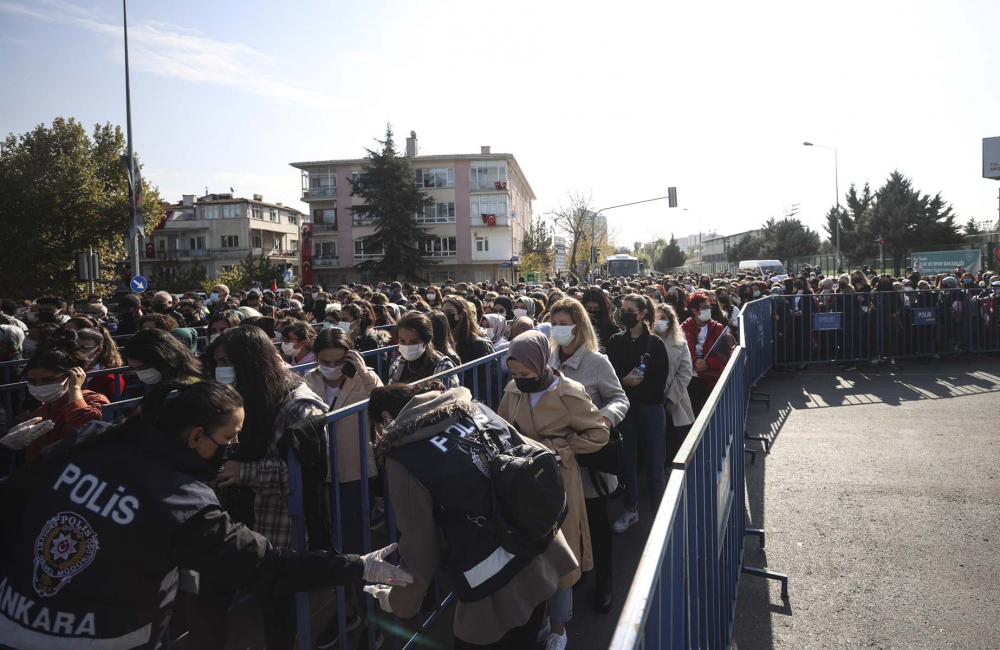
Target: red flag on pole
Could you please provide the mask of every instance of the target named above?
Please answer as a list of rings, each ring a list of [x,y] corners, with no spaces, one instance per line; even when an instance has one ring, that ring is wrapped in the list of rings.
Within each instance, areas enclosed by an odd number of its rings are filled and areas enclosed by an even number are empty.
[[[271,291],[276,293],[278,289],[277,288],[276,280],[272,280]]]

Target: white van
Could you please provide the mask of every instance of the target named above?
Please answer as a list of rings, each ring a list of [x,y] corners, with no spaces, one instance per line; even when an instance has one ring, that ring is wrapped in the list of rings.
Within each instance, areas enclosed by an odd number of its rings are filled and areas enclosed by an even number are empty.
[[[747,260],[739,262],[739,271],[744,272],[750,271],[758,273],[762,277],[767,277],[769,272],[771,280],[781,281],[789,277],[782,263],[778,260]]]

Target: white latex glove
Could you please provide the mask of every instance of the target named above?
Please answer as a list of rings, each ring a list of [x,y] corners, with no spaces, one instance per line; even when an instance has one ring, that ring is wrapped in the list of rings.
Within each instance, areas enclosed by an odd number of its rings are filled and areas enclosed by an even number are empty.
[[[12,428],[3,438],[0,438],[0,444],[12,450],[20,450],[25,448],[37,439],[52,430],[56,425],[50,420],[44,420],[40,417],[35,417]]]
[[[363,577],[366,582],[375,583],[385,583],[389,585],[405,585],[413,582],[413,578],[410,573],[386,561],[384,559],[396,550],[397,544],[391,544],[386,547],[361,556],[364,563],[364,572]]]
[[[392,588],[388,585],[382,584],[376,584],[374,585],[367,585],[363,587],[363,591],[371,595],[377,599],[382,610],[388,613],[393,613],[389,601],[390,592]]]

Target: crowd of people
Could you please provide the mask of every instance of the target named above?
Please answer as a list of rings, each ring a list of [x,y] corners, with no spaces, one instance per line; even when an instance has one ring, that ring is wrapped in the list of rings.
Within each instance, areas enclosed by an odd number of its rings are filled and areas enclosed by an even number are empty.
[[[869,330],[906,325],[907,309],[932,306],[950,317],[985,322],[977,336],[996,336],[995,303],[1000,277],[990,273],[869,277],[861,270],[834,278],[809,270],[781,281],[747,274],[646,276],[584,282],[572,276],[534,283],[448,281],[439,287],[402,283],[234,292],[219,284],[208,293],[128,295],[69,303],[60,297],[0,301],[0,362],[16,361],[10,382],[27,382],[27,392],[12,392],[1,444],[15,469],[1,484],[3,546],[0,601],[46,597],[17,615],[0,609],[0,643],[15,648],[46,647],[53,637],[135,641],[134,647],[155,647],[174,611],[196,648],[223,648],[227,638],[226,613],[237,590],[256,594],[269,648],[292,648],[297,628],[293,593],[347,584],[346,630],[333,618],[316,643],[330,649],[365,622],[364,592],[375,597],[383,611],[415,617],[438,570],[444,571],[457,595],[454,648],[566,648],[575,598],[590,597],[601,614],[613,609],[614,538],[638,523],[640,497],[655,511],[665,491],[667,468],[719,379],[738,339],[740,311],[753,301],[771,299],[778,362],[790,364],[845,358],[845,348],[870,342]],[[563,507],[543,544],[515,544],[510,539],[528,536],[530,513],[546,511],[539,502],[511,506],[497,495],[500,467],[490,459],[554,453],[561,486],[548,496]],[[308,525],[308,553],[293,554],[286,452],[290,445],[299,454],[308,501],[325,514],[325,525]],[[385,477],[400,544],[365,554],[367,518],[377,522],[385,505],[377,477]],[[132,394],[144,394],[141,404],[113,424],[102,423],[102,407]],[[330,521],[330,483],[336,475],[343,542],[334,550]],[[366,401],[366,430],[358,413],[337,419],[335,439],[329,440],[326,414]],[[812,331],[810,314],[845,313],[840,330]],[[487,381],[488,360],[502,357],[504,383]],[[330,445],[335,445],[336,467],[328,467]],[[367,513],[362,494],[376,495]],[[578,587],[592,573],[593,589]],[[387,560],[398,549],[399,567]]]

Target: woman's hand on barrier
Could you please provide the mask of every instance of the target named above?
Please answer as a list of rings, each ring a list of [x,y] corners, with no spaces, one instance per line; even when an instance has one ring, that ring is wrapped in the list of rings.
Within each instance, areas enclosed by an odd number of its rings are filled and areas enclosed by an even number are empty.
[[[397,544],[393,543],[386,547],[361,556],[364,563],[364,580],[373,583],[385,583],[391,585],[406,585],[413,582],[413,576],[409,572],[386,561],[385,558],[392,554],[397,548]]]
[[[393,613],[390,605],[389,598],[391,592],[391,588],[389,585],[379,584],[367,585],[363,587],[363,591],[369,594],[377,599],[382,610],[388,613]]]
[[[222,466],[217,476],[216,481],[217,487],[225,487],[231,485],[238,485],[240,480],[240,473],[241,465],[239,461],[227,461]]]
[[[708,368],[707,362],[703,359],[699,358],[694,361],[694,366],[695,370],[699,373],[705,372]]]

